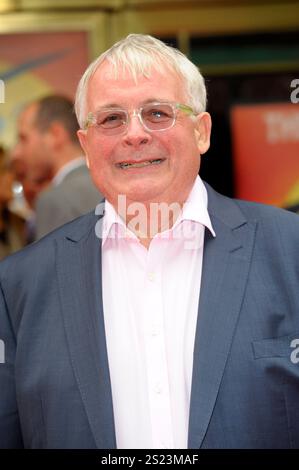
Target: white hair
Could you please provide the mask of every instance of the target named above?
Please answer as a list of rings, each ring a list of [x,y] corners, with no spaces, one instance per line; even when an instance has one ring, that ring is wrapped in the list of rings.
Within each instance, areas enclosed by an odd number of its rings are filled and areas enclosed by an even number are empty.
[[[206,91],[204,79],[199,70],[185,55],[178,50],[149,35],[135,34],[130,34],[127,37],[116,43],[109,49],[103,53],[89,65],[78,85],[75,102],[75,110],[78,121],[81,128],[83,127],[86,117],[86,104],[87,92],[89,81],[98,68],[104,61],[108,61],[112,66],[115,78],[119,77],[121,73],[129,71],[137,84],[138,76],[150,77],[152,68],[159,72],[165,73],[165,68],[173,70],[182,78],[189,103],[184,103],[189,105],[198,113],[206,110]]]

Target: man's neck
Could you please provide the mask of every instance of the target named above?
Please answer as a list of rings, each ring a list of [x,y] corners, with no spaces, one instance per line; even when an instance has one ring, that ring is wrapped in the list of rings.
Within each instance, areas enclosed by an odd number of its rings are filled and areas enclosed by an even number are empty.
[[[65,148],[63,152],[61,152],[53,162],[53,171],[54,177],[65,165],[78,158],[82,157],[82,152],[81,148],[74,146],[70,146],[72,147]]]
[[[115,199],[109,201],[118,215],[119,215],[129,230],[135,234],[139,239],[140,243],[147,248],[148,248],[154,236],[160,233],[171,229],[182,212],[184,205],[188,198],[196,181],[190,182],[190,187],[186,187],[184,191],[174,188],[171,194],[160,194],[150,200],[137,201],[129,198],[125,194],[120,195]],[[179,198],[175,195],[179,194]]]
[[[126,199],[124,196],[118,198],[118,203],[115,209],[126,225],[128,229],[134,233],[138,237],[141,244],[147,248],[156,234],[169,230],[172,228],[182,211],[184,201],[171,203],[154,201],[149,202],[131,201]]]
[[[85,161],[84,157],[79,157],[72,160],[67,163],[62,167],[60,169],[53,179],[52,180],[52,186],[56,186],[62,183],[65,178],[71,173],[80,167],[84,166],[85,165]]]

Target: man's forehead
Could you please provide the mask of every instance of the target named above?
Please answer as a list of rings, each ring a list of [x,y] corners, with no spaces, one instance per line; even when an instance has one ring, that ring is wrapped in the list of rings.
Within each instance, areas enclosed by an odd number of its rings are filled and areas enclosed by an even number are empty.
[[[140,75],[134,78],[132,71],[127,68],[123,70],[119,70],[118,74],[115,74],[115,70],[113,65],[106,62],[100,65],[90,80],[87,92],[87,102],[91,105],[97,106],[98,100],[102,101],[113,102],[125,99],[133,93],[136,96],[140,90],[142,97],[140,103],[147,101],[180,100],[185,93],[185,91],[182,79],[177,72],[162,67],[160,71],[152,67],[148,75]]]
[[[25,106],[25,107],[21,113],[20,118],[21,116],[21,119],[30,121],[31,120],[35,117],[37,109],[37,103],[30,103],[29,105]]]
[[[22,126],[32,126],[35,120],[38,108],[38,107],[37,103],[31,103],[33,104],[29,104],[21,113],[19,119],[19,124]]]

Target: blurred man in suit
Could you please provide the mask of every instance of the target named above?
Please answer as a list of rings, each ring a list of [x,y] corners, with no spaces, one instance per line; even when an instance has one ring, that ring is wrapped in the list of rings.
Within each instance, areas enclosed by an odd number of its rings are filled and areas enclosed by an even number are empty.
[[[78,129],[77,119],[73,111],[73,102],[66,97],[54,95],[50,95],[28,105],[22,113],[18,122],[18,130],[19,140],[13,152],[13,162],[21,162],[24,166],[24,176],[23,180],[24,192],[31,205],[35,210],[35,220],[36,238],[39,238],[61,225],[94,208],[101,199],[101,195],[92,182],[85,161],[76,133]],[[37,191],[32,191],[33,187]]]
[[[299,218],[295,214],[279,209],[224,197],[203,182],[198,174],[201,157],[210,147],[211,117],[206,111],[206,95],[204,81],[197,68],[182,54],[150,36],[132,34],[115,45],[91,64],[81,80],[77,91],[76,110],[80,126],[79,135],[93,179],[106,198],[105,206],[62,227],[43,239],[0,263],[0,335],[6,346],[5,364],[0,365],[0,446],[5,447],[50,448],[295,448],[299,446]]]

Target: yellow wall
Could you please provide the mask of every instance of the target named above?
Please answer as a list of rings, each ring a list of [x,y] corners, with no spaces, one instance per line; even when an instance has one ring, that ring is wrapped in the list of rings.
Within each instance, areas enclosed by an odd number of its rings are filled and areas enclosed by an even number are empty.
[[[0,0],[0,33],[35,31],[85,30],[89,32],[90,58],[94,57],[117,40],[130,32],[148,33],[161,36],[176,36],[180,47],[185,53],[188,53],[190,35],[205,36],[232,34],[299,30],[299,1],[281,0],[198,0],[194,1],[184,0]]]

